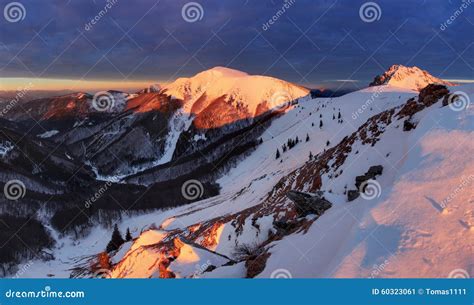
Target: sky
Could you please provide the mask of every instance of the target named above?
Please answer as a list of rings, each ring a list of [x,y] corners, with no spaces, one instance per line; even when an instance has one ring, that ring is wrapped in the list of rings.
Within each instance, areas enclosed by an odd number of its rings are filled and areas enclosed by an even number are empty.
[[[353,0],[201,0],[193,2],[178,0],[20,0],[16,1],[0,0],[0,9],[4,12],[0,17],[0,90],[13,90],[32,82],[36,89],[57,89],[88,90],[111,89],[130,90],[154,83],[168,83],[179,77],[187,77],[216,66],[225,66],[249,73],[272,76],[313,88],[363,87],[393,64],[415,65],[441,78],[453,80],[474,80],[474,0],[379,0],[372,2]]]

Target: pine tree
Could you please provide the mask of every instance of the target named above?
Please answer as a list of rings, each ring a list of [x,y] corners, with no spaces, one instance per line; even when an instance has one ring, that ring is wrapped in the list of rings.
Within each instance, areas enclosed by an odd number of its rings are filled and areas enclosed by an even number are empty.
[[[326,144],[328,147],[330,145],[330,141],[328,140]]]
[[[335,120],[335,115],[333,113],[333,120]]]
[[[118,228],[117,224],[115,224],[111,239],[106,248],[107,252],[111,252],[117,250],[124,242],[124,241],[118,229]]]
[[[341,119],[341,113],[339,111],[338,115],[338,119]]]
[[[313,156],[312,152],[310,150],[309,156],[309,160],[312,160]]]
[[[276,155],[276,159],[280,158],[280,153],[278,149],[277,148]]]
[[[308,133],[306,136],[306,142],[309,142],[310,138]]]
[[[131,241],[133,239],[130,232],[129,228],[127,228],[125,239],[125,241]]]
[[[321,119],[319,127],[322,128],[323,127],[323,123]]]
[[[295,139],[295,144],[298,144],[299,143],[299,139],[297,135]]]

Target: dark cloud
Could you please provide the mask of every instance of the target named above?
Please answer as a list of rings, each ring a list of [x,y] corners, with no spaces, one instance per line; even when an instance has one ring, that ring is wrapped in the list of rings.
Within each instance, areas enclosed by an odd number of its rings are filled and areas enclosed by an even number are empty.
[[[204,11],[203,19],[192,24],[182,19],[182,7],[189,1],[175,0],[120,0],[87,31],[84,26],[98,15],[107,2],[102,0],[54,0],[50,1],[20,0],[26,9],[25,20],[13,24],[1,18],[0,24],[0,69],[2,77],[31,77],[105,79],[150,79],[165,80],[194,73],[218,65],[229,66],[251,73],[272,75],[304,84],[321,84],[324,80],[355,79],[365,82],[392,64],[397,63],[420,66],[441,77],[474,79],[473,35],[474,27],[474,2],[443,31],[439,27],[457,11],[463,1],[429,0],[378,1],[382,14],[379,21],[370,23],[362,22],[358,10],[366,1],[334,0],[330,1],[296,0],[286,2],[290,7],[266,31],[261,27],[278,12],[285,2],[274,0],[228,0],[224,1],[198,0]],[[2,10],[10,1],[0,0]]]

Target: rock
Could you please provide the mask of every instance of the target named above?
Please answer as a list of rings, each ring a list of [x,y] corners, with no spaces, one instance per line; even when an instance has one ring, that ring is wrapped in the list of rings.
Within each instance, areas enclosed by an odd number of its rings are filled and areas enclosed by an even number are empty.
[[[373,179],[377,176],[382,175],[383,171],[383,166],[381,165],[374,165],[376,166],[371,166],[365,174],[360,176],[356,176],[355,181],[355,185],[357,189],[358,190],[349,190],[347,194],[348,196],[348,200],[349,202],[354,200],[359,197],[361,191],[364,191],[360,189],[362,184],[367,181]]]
[[[358,198],[360,194],[358,190],[349,190],[347,193],[349,203],[350,202]]]
[[[356,176],[355,183],[356,186],[359,191],[361,185],[366,181],[373,179],[377,176],[382,174],[383,172],[383,166],[381,165],[377,165],[375,166],[371,166],[367,172],[363,175],[359,176]]]
[[[408,119],[404,121],[403,127],[403,131],[409,131],[416,128],[416,125],[413,123]]]
[[[332,207],[332,203],[328,201],[318,193],[318,195],[313,195],[306,193],[295,191],[290,191],[287,195],[288,198],[294,202],[296,206],[296,210],[299,216],[303,217],[311,214],[315,214],[319,216],[323,214],[326,210]]]
[[[247,260],[245,264],[245,265],[247,269],[246,277],[249,278],[253,278],[259,274],[264,270],[266,266],[266,262],[270,256],[269,252],[264,252],[264,253],[256,257]]]
[[[430,84],[420,91],[418,102],[422,104],[427,107],[431,106],[443,97],[444,97],[449,94],[449,91],[447,87],[443,85],[437,84]]]
[[[356,188],[359,189],[360,189],[360,185],[366,181],[372,179],[373,177],[366,174],[367,175],[357,176],[356,175],[355,184]]]
[[[274,221],[273,224],[277,231],[277,235],[285,235],[289,232],[297,227],[296,223],[285,219],[285,220]]]
[[[382,175],[383,171],[383,166],[381,165],[377,165],[375,166],[371,166],[368,171],[367,174],[373,177],[377,176],[378,175]]]

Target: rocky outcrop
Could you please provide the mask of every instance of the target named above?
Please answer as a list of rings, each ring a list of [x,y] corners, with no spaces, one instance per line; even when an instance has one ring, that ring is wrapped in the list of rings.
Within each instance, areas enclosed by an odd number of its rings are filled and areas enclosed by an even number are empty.
[[[360,193],[365,191],[363,190],[365,189],[361,189],[362,185],[367,181],[373,179],[377,176],[382,175],[383,171],[383,166],[381,165],[377,165],[375,166],[371,166],[368,170],[364,175],[358,176],[355,179],[355,185],[357,189],[355,190],[349,190],[347,194],[349,202],[354,200],[359,197]]]
[[[418,99],[413,98],[407,101],[407,102],[401,109],[398,113],[398,117],[402,118],[407,117],[404,121],[403,126],[403,131],[409,131],[416,128],[417,123],[413,121],[413,115],[427,107],[431,106],[444,97],[443,104],[448,102],[447,101],[449,95],[449,91],[447,87],[443,85],[435,84],[430,84],[421,90]]]
[[[297,213],[301,218],[308,215],[313,214],[320,216],[327,210],[332,207],[332,203],[325,199],[320,192],[316,195],[313,195],[306,193],[295,191],[290,191],[286,196],[295,203]]]

